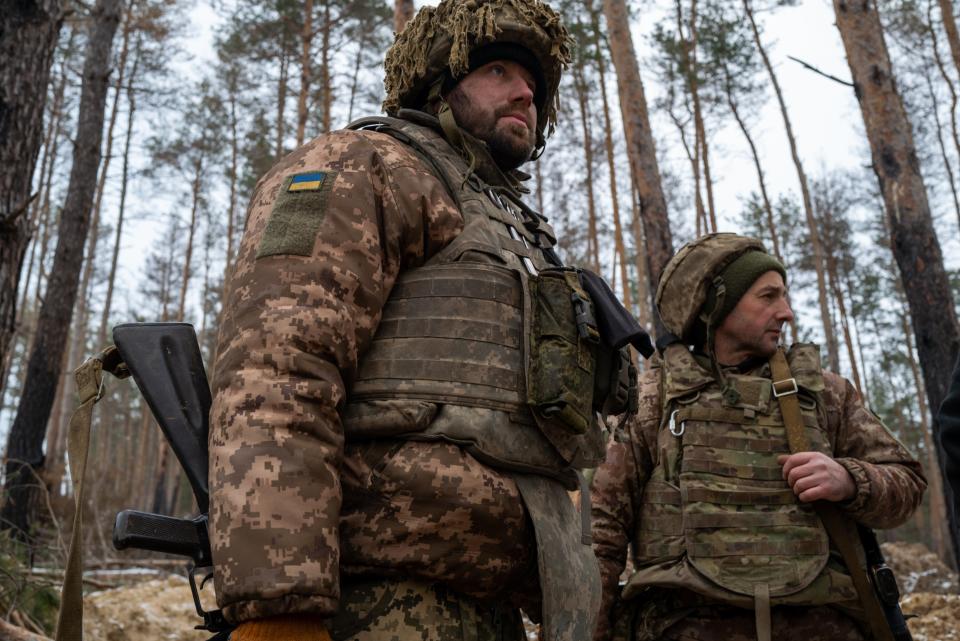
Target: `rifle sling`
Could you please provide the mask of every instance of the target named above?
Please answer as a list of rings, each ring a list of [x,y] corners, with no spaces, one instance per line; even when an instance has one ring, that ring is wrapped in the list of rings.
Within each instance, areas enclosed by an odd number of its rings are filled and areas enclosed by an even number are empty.
[[[812,506],[822,522],[830,538],[842,556],[853,581],[870,628],[875,641],[895,641],[870,580],[865,562],[865,555],[853,520],[842,512],[835,504],[825,501],[815,501]],[[810,443],[804,427],[800,405],[797,397],[795,380],[791,390],[777,395],[786,430],[791,453],[810,451]],[[775,390],[780,389],[779,385],[794,379],[783,349],[778,349],[769,361]]]
[[[87,360],[74,372],[80,404],[71,417],[68,432],[68,452],[70,471],[74,492],[75,511],[69,551],[61,594],[61,601],[54,641],[82,641],[83,602],[82,596],[83,548],[82,521],[86,469],[90,439],[90,431],[94,406],[102,396],[104,370],[121,379],[129,376],[129,372],[116,347],[111,345],[98,355]]]

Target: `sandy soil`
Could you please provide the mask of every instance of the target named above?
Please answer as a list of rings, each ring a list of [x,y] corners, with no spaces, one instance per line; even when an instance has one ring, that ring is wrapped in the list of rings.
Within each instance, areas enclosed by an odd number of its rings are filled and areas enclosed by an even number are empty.
[[[960,641],[960,582],[957,575],[946,567],[934,553],[921,544],[886,543],[881,546],[888,565],[895,571],[902,594],[901,607],[908,619],[908,624],[915,641]]]
[[[151,580],[132,586],[92,593],[85,598],[84,632],[86,638],[98,641],[206,641],[211,634],[192,629],[200,620],[195,611],[188,581],[180,576],[172,575],[167,578]]]

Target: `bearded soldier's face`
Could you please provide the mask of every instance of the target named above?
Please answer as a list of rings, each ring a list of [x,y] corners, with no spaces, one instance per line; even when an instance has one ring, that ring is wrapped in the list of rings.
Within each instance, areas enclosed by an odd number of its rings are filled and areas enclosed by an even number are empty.
[[[494,159],[503,170],[514,169],[529,159],[536,144],[537,112],[533,100],[536,87],[533,75],[522,65],[508,60],[498,60],[479,67],[462,79],[448,95],[447,100],[459,125],[469,133],[487,143]]]

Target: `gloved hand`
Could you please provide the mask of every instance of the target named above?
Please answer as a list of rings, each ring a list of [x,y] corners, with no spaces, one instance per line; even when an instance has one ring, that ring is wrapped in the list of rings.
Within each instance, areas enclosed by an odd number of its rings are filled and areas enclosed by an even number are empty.
[[[323,619],[319,616],[311,614],[290,614],[280,616],[261,619],[246,622],[237,627],[231,634],[230,641],[332,641],[323,623]]]

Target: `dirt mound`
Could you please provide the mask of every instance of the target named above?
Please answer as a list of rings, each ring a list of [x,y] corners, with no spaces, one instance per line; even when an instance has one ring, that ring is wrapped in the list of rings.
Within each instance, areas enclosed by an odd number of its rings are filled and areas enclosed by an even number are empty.
[[[149,581],[133,586],[92,593],[85,597],[84,628],[85,638],[101,641],[158,641],[163,640],[192,641],[206,641],[211,634],[192,629],[200,620],[195,611],[189,584],[185,578],[171,574],[168,578]]]
[[[952,572],[936,555],[923,545],[918,543],[883,543],[881,548],[888,564],[896,575],[901,592],[906,596],[913,593],[954,594],[960,591],[960,582],[956,573]]]
[[[960,595],[950,594],[914,593],[904,598],[901,605],[906,615],[918,615],[908,620],[908,625],[915,641],[960,641]]]

